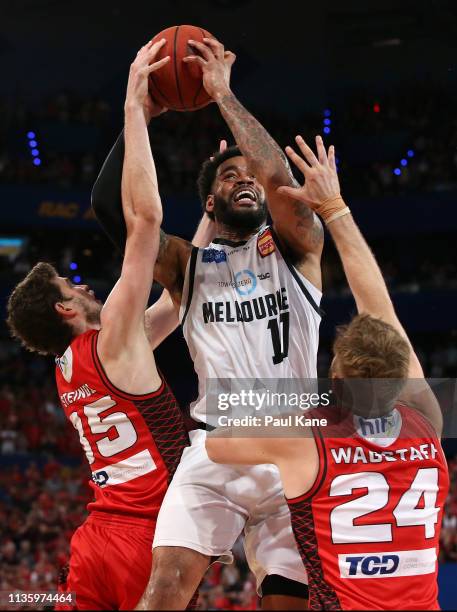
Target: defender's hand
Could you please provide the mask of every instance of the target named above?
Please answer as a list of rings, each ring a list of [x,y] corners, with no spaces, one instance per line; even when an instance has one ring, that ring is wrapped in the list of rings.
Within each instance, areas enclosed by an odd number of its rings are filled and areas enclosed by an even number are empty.
[[[150,96],[148,87],[149,79],[149,75],[169,62],[171,56],[167,56],[158,61],[154,61],[159,51],[165,43],[165,38],[153,44],[151,41],[141,48],[138,53],[130,68],[125,105],[125,110],[136,108],[142,108],[147,122],[154,116],[156,116],[167,110],[159,106]]]
[[[235,54],[229,51],[225,51],[223,46],[220,42],[213,38],[203,38],[204,44],[193,40],[189,40],[189,45],[199,51],[201,55],[189,55],[182,60],[189,63],[196,62],[201,66],[203,74],[203,82],[206,92],[216,101],[221,97],[230,92],[230,82],[231,68],[236,58]]]
[[[296,136],[296,142],[303,156],[302,158],[290,147],[286,147],[286,152],[289,158],[302,173],[305,180],[303,186],[295,187],[282,186],[277,189],[278,193],[285,195],[295,200],[301,200],[315,210],[323,203],[340,196],[340,186],[336,168],[335,155],[335,150],[333,145],[329,147],[328,156],[321,136],[316,136],[317,158],[312,150],[305,142],[301,136]]]

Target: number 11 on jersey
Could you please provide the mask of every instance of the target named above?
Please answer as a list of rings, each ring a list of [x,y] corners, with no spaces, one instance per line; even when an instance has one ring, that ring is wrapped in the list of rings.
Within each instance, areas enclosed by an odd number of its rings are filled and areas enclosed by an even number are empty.
[[[268,323],[268,329],[270,330],[273,348],[273,354],[272,359],[274,364],[276,365],[280,363],[288,356],[289,346],[289,312],[282,312],[278,319],[270,319]],[[282,339],[281,337],[281,333],[280,328],[282,328]]]

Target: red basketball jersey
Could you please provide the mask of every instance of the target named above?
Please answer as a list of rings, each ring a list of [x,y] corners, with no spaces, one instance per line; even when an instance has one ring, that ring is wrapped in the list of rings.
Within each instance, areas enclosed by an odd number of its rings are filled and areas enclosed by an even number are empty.
[[[415,410],[399,406],[388,416],[375,419],[351,418],[330,427],[313,430],[319,456],[319,472],[312,489],[305,495],[288,500],[295,538],[308,574],[310,591],[310,608],[317,610],[382,609],[386,610],[439,609],[437,598],[437,560],[442,512],[449,486],[449,476],[446,462],[439,440],[429,423]]]
[[[109,381],[97,356],[97,331],[91,330],[76,337],[62,356],[56,359],[56,381],[61,403],[68,418],[79,433],[80,440],[90,466],[95,500],[88,505],[88,509],[151,518],[156,517],[168,485],[177,466],[184,448],[189,442],[182,414],[174,396],[164,380],[157,391],[144,395],[132,395],[119,390]]]

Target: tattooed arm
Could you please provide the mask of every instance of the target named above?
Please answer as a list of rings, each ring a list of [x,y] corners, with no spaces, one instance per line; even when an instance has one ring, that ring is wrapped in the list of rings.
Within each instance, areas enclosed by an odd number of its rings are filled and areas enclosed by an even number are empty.
[[[214,39],[204,39],[205,44],[192,41],[192,45],[200,52],[201,56],[189,56],[186,61],[199,63],[203,71],[205,88],[217,104],[239,147],[247,160],[252,172],[263,186],[265,190],[269,211],[278,235],[306,276],[317,286],[321,286],[319,261],[323,245],[323,229],[320,220],[308,206],[299,200],[293,201],[277,192],[278,186],[299,186],[293,176],[286,157],[281,149],[265,129],[243,106],[237,99],[229,87],[230,70],[235,57],[231,52],[224,52],[223,45]]]

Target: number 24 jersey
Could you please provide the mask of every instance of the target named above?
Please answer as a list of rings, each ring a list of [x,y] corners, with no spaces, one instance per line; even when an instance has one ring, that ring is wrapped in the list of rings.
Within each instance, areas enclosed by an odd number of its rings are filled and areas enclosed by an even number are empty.
[[[308,574],[310,591],[310,609],[323,610],[437,610],[437,563],[442,512],[449,486],[449,476],[446,462],[439,440],[428,421],[415,410],[399,405],[390,415],[381,418],[365,419],[357,416],[332,425],[332,410],[327,408],[330,426],[313,430],[319,457],[319,471],[313,487],[303,496],[288,500],[295,539]]]

